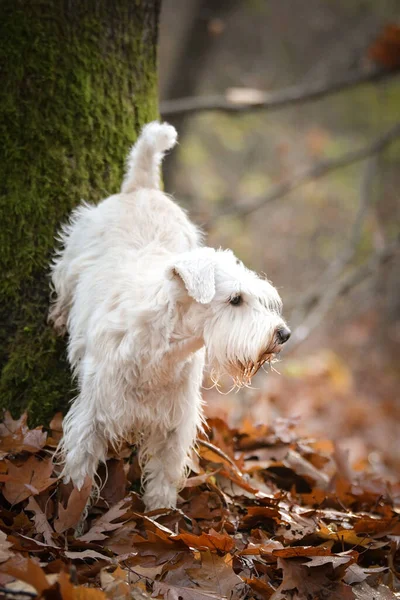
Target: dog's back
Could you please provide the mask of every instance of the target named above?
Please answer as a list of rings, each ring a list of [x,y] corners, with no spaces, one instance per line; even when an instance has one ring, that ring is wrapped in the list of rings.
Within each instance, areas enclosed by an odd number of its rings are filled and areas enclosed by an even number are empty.
[[[55,296],[48,318],[61,334],[70,329],[68,322],[70,311],[80,288],[92,290],[86,302],[87,310],[93,312],[97,303],[103,300],[113,278],[121,275],[121,270],[130,271],[133,280],[136,269],[159,258],[160,247],[165,254],[185,252],[199,246],[201,239],[199,232],[179,206],[160,190],[159,170],[163,155],[176,144],[176,130],[169,125],[154,122],[145,126],[140,136],[128,155],[126,174],[122,183],[121,192],[104,200],[95,206],[84,203],[73,211],[69,222],[61,230],[59,237],[61,249],[54,258],[51,270],[51,278]]]

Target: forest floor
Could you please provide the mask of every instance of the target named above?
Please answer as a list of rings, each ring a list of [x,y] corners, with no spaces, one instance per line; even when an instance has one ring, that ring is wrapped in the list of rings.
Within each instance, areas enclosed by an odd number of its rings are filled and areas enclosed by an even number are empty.
[[[135,453],[127,446],[108,456],[108,477],[100,470],[104,483],[100,498],[87,509],[90,490],[90,481],[79,492],[58,479],[52,456],[62,433],[62,415],[56,415],[48,428],[28,429],[26,415],[15,421],[7,413],[0,427],[0,476],[1,488],[0,537],[0,597],[21,599],[38,597],[54,600],[88,599],[163,598],[170,600],[255,599],[389,600],[400,597],[400,480],[391,474],[380,475],[366,463],[357,471],[350,464],[347,453],[329,439],[300,437],[293,419],[277,419],[273,424],[254,426],[247,420],[237,429],[230,428],[222,418],[209,419],[208,439],[200,440],[192,471],[180,495],[177,510],[160,510],[145,514],[140,495],[140,472]]]
[[[282,417],[297,420],[296,431],[298,436],[328,437],[339,445],[342,451],[348,452],[351,465],[356,471],[371,470],[379,476],[393,476],[400,473],[400,454],[399,450],[400,428],[400,372],[397,358],[390,364],[386,357],[375,356],[371,350],[364,361],[357,357],[351,364],[351,357],[342,355],[329,349],[321,350],[301,356],[287,357],[275,366],[277,372],[257,375],[251,388],[224,395],[219,394],[214,387],[203,393],[207,402],[205,409],[208,417],[218,416],[227,421],[230,426],[239,428],[248,421],[252,423],[271,423],[274,419]],[[392,353],[394,357],[398,356],[398,349]]]

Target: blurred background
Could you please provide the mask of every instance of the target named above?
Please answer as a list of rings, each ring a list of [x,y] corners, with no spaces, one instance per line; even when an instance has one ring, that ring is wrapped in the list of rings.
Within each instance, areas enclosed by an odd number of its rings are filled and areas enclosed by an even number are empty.
[[[165,187],[207,232],[209,245],[231,248],[250,268],[265,273],[282,294],[285,315],[294,334],[274,369],[257,375],[251,388],[221,396],[215,389],[204,390],[208,415],[222,417],[234,426],[247,420],[265,424],[278,417],[299,417],[298,430],[312,436],[328,436],[349,451],[352,465],[388,474],[400,469],[400,362],[400,266],[398,242],[400,215],[400,0],[163,0],[159,54],[161,115],[179,129],[180,147],[166,160]],[[319,98],[308,98],[317,90]]]

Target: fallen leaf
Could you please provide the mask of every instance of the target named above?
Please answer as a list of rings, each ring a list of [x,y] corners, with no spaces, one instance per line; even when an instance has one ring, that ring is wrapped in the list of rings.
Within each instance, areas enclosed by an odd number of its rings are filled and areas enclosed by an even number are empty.
[[[109,506],[112,506],[124,498],[127,492],[127,478],[124,466],[124,462],[121,460],[112,459],[107,461],[106,476],[105,485],[102,487],[101,496]]]
[[[31,496],[27,505],[26,510],[34,512],[34,521],[37,532],[43,535],[43,537],[47,545],[54,547],[58,547],[55,543],[52,536],[53,530],[50,525],[45,514],[43,512],[37,503],[33,496]]]
[[[7,592],[3,591],[4,596],[2,598],[19,598],[23,599],[29,597],[34,598],[38,595],[34,587],[23,581],[17,580],[10,576],[4,575],[7,579],[7,580],[3,582],[0,576],[1,587],[4,583],[4,587]]]
[[[65,551],[65,556],[73,560],[83,560],[87,559],[104,560],[108,562],[112,562],[112,559],[108,556],[106,556],[94,550],[87,549],[89,550],[77,551]]]
[[[208,549],[212,552],[217,552],[228,553],[234,546],[234,541],[228,534],[221,534],[212,529],[210,529],[209,533],[203,533],[200,535],[194,535],[190,533],[181,533],[173,538],[176,539],[181,540],[190,547],[201,550]]]
[[[127,497],[119,502],[94,522],[88,532],[78,538],[81,541],[91,542],[103,540],[107,538],[106,532],[110,532],[122,527],[123,523],[119,522],[117,523],[113,523],[114,520],[121,519],[128,511]]]
[[[145,579],[153,581],[160,576],[164,569],[164,565],[159,565],[155,567],[145,567],[139,564],[134,564],[134,566],[129,566],[129,583],[136,583],[144,580]],[[126,562],[123,563],[126,564]]]
[[[63,433],[63,429],[62,425],[63,421],[63,416],[61,412],[57,412],[54,416],[49,425],[51,430],[51,436],[48,440],[47,444],[56,447],[57,447],[62,437]]]
[[[80,586],[74,587],[73,591],[74,597],[73,595],[73,600],[108,600],[104,592],[98,589],[91,588]]]
[[[186,479],[185,483],[185,487],[196,487],[205,483],[206,483],[219,472],[219,469],[216,469],[216,470],[198,475]]]
[[[354,529],[340,529],[335,526],[328,526],[321,524],[316,534],[323,539],[329,540],[333,540],[337,541],[341,543],[346,543],[353,546],[359,546],[370,547],[374,540],[366,536],[359,536],[355,533]]]
[[[332,554],[330,548],[322,546],[294,546],[280,549],[276,549],[272,551],[272,552],[275,557],[284,558],[313,557],[328,557],[330,558],[337,555]],[[308,565],[310,563],[303,563]],[[345,559],[349,561],[349,558]]]
[[[25,413],[17,420],[13,420],[9,412],[6,411],[3,421],[0,425],[0,458],[3,458],[9,454],[17,454],[23,452],[35,453],[39,451],[45,446],[47,437],[46,432],[42,431],[42,426],[30,431],[27,425],[27,414]]]
[[[7,541],[7,536],[4,532],[0,531],[0,563],[2,563],[9,559],[9,558],[13,556],[13,552],[11,552],[10,548],[11,548],[13,544]]]
[[[252,529],[257,526],[257,524],[261,523],[265,524],[266,520],[271,520],[275,521],[280,522],[281,516],[279,510],[276,508],[268,506],[249,506],[247,509],[247,514],[242,518],[241,523],[243,527]]]
[[[220,496],[214,491],[206,491],[200,494],[198,493],[193,495],[183,504],[182,509],[188,516],[193,518],[211,520],[215,518],[220,518],[223,510],[222,502]]]
[[[393,535],[400,535],[400,521],[398,515],[394,515],[387,518],[374,518],[370,516],[362,518],[355,523],[354,530],[359,535],[375,535],[389,532]]]
[[[224,600],[228,598],[226,595],[221,595],[220,591],[213,592],[207,591],[203,591],[200,589],[192,588],[156,581],[153,583],[153,592],[152,597],[160,597],[169,600]],[[230,600],[234,598],[233,596],[229,596]]]
[[[58,512],[58,517],[54,522],[54,528],[57,533],[62,533],[77,525],[86,506],[92,489],[92,483],[91,478],[87,477],[81,490],[74,488],[68,499],[66,509],[59,503]]]
[[[327,571],[326,566],[316,567],[310,572],[306,565],[297,561],[296,559],[286,559],[278,558],[278,568],[282,569],[282,582],[276,593],[276,598],[286,598],[287,596],[277,595],[293,590],[297,590],[298,598],[319,598],[322,589],[324,594],[324,599],[329,600],[354,600],[354,596],[351,587],[341,582],[332,581],[329,571]]]
[[[55,478],[51,478],[53,467],[51,459],[45,459],[41,460],[31,455],[28,460],[19,466],[7,460],[9,480],[5,484],[3,490],[3,495],[10,504],[14,504],[19,503],[31,496],[40,493],[57,481]]]
[[[378,585],[378,587],[372,587],[365,582],[352,588],[354,592],[356,600],[398,600],[398,595],[395,595],[387,586],[383,585]]]
[[[308,561],[304,563],[306,567],[310,568],[315,567],[324,566],[322,565],[330,564],[334,569],[342,565],[350,563],[354,559],[350,556],[345,556],[334,555],[330,556],[314,556]]]
[[[199,440],[199,447],[198,452],[200,457],[204,460],[210,462],[214,464],[221,464],[225,466],[228,470],[232,470],[240,475],[240,471],[233,460],[221,450],[209,442],[203,440]]]
[[[283,548],[282,543],[278,541],[272,540],[268,540],[263,543],[259,543],[249,542],[247,547],[237,553],[240,556],[253,555],[259,555],[268,557],[272,557],[272,554],[274,550]],[[259,530],[255,530],[254,533],[261,531]]]
[[[283,461],[284,465],[294,470],[298,475],[305,476],[313,480],[319,489],[326,489],[329,482],[329,476],[316,468],[307,460],[302,457],[299,453],[293,450],[289,450]]]
[[[249,585],[252,590],[261,596],[261,598],[266,599],[270,598],[275,591],[275,588],[269,583],[264,581],[260,578],[256,578],[244,578],[244,582]]]
[[[129,572],[124,570],[119,566],[113,571],[108,571],[103,568],[100,574],[101,587],[109,599],[114,600],[121,600],[124,598],[131,598],[131,587],[129,584]]]
[[[7,573],[8,564],[25,572],[24,579],[39,578],[38,588],[46,586],[42,595],[64,600],[106,600],[123,600],[156,597],[172,600],[237,600],[245,596],[257,600],[265,598],[276,600],[315,598],[334,600],[394,598],[386,585],[400,571],[398,546],[400,503],[400,486],[394,476],[389,483],[384,478],[363,476],[353,471],[346,452],[341,452],[330,442],[298,438],[291,421],[257,427],[247,422],[244,431],[230,429],[221,418],[210,420],[210,442],[203,446],[208,454],[193,466],[195,475],[181,492],[177,509],[164,509],[145,514],[140,496],[133,492],[116,502],[125,490],[127,471],[129,485],[138,485],[137,457],[133,469],[128,448],[108,456],[109,475],[107,494],[88,503],[88,490],[78,493],[73,487],[51,479],[51,468],[46,474],[43,491],[38,471],[51,467],[50,462],[25,453],[12,460],[0,460],[0,478],[2,491],[17,495],[18,505],[3,501],[0,512],[0,587],[11,586],[16,590],[29,585]],[[24,419],[8,422],[11,434],[22,428]],[[77,524],[86,532],[77,539],[73,534]],[[51,437],[47,442],[46,452],[56,444]],[[23,555],[35,558],[30,568]],[[99,585],[99,579],[106,593],[92,587]],[[54,433],[61,423],[52,424]],[[44,570],[47,584],[41,579]]]
[[[27,422],[27,413],[23,413],[19,419],[15,420],[12,417],[9,411],[5,411],[3,417],[2,421],[0,424],[0,437],[6,437],[9,435],[15,434],[21,431],[26,426]]]
[[[390,567],[377,567],[365,568],[360,566],[356,564],[352,564],[347,568],[343,578],[344,581],[349,584],[353,584],[361,582],[371,575],[372,575],[386,571]]]
[[[187,569],[186,571],[196,586],[202,590],[214,593],[220,598],[229,598],[232,600],[244,597],[246,590],[246,586],[242,578],[234,573],[232,569],[232,556],[228,554],[223,557],[217,556],[209,551],[200,553],[201,561],[201,569]]]
[[[146,531],[145,537],[135,533],[131,538],[130,552],[135,551],[141,559],[140,564],[144,566],[156,566],[170,562],[173,564],[183,554],[189,554],[190,552],[187,546],[182,542],[178,540],[172,540],[164,538],[150,531]],[[109,544],[108,547],[114,547]]]
[[[34,587],[39,594],[41,594],[50,587],[45,574],[41,567],[35,562],[29,558],[25,558],[23,562],[20,560],[13,562],[13,559],[7,562],[3,567],[4,572],[20,580],[25,582]]]
[[[131,522],[124,523],[124,527],[118,527],[114,532],[113,530],[105,543],[106,547],[116,554],[119,555],[123,555],[132,552],[133,548],[133,537],[137,532],[136,521],[129,521]]]
[[[70,576],[63,571],[59,575],[58,580],[58,584],[60,589],[62,600],[75,600],[75,591],[73,586],[70,580]]]

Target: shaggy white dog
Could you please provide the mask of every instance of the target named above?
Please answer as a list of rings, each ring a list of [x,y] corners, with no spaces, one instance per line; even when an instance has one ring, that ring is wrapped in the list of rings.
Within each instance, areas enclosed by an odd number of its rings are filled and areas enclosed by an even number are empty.
[[[145,505],[148,510],[176,506],[177,490],[182,483],[198,430],[202,428],[202,400],[200,391],[206,354],[214,380],[228,373],[237,385],[247,384],[260,366],[277,352],[291,334],[281,316],[281,300],[275,288],[243,265],[230,250],[215,250],[201,245],[201,234],[171,198],[159,190],[159,169],[163,153],[175,145],[177,134],[171,125],[154,122],[145,126],[128,159],[127,170],[120,192],[95,205],[83,204],[73,211],[70,221],[59,233],[62,246],[52,265],[52,283],[56,296],[49,316],[56,329],[69,332],[68,357],[79,384],[79,392],[64,421],[64,435],[61,448],[64,464],[63,475],[80,489],[87,475],[94,479],[99,461],[106,461],[107,446],[135,436],[143,472]]]

